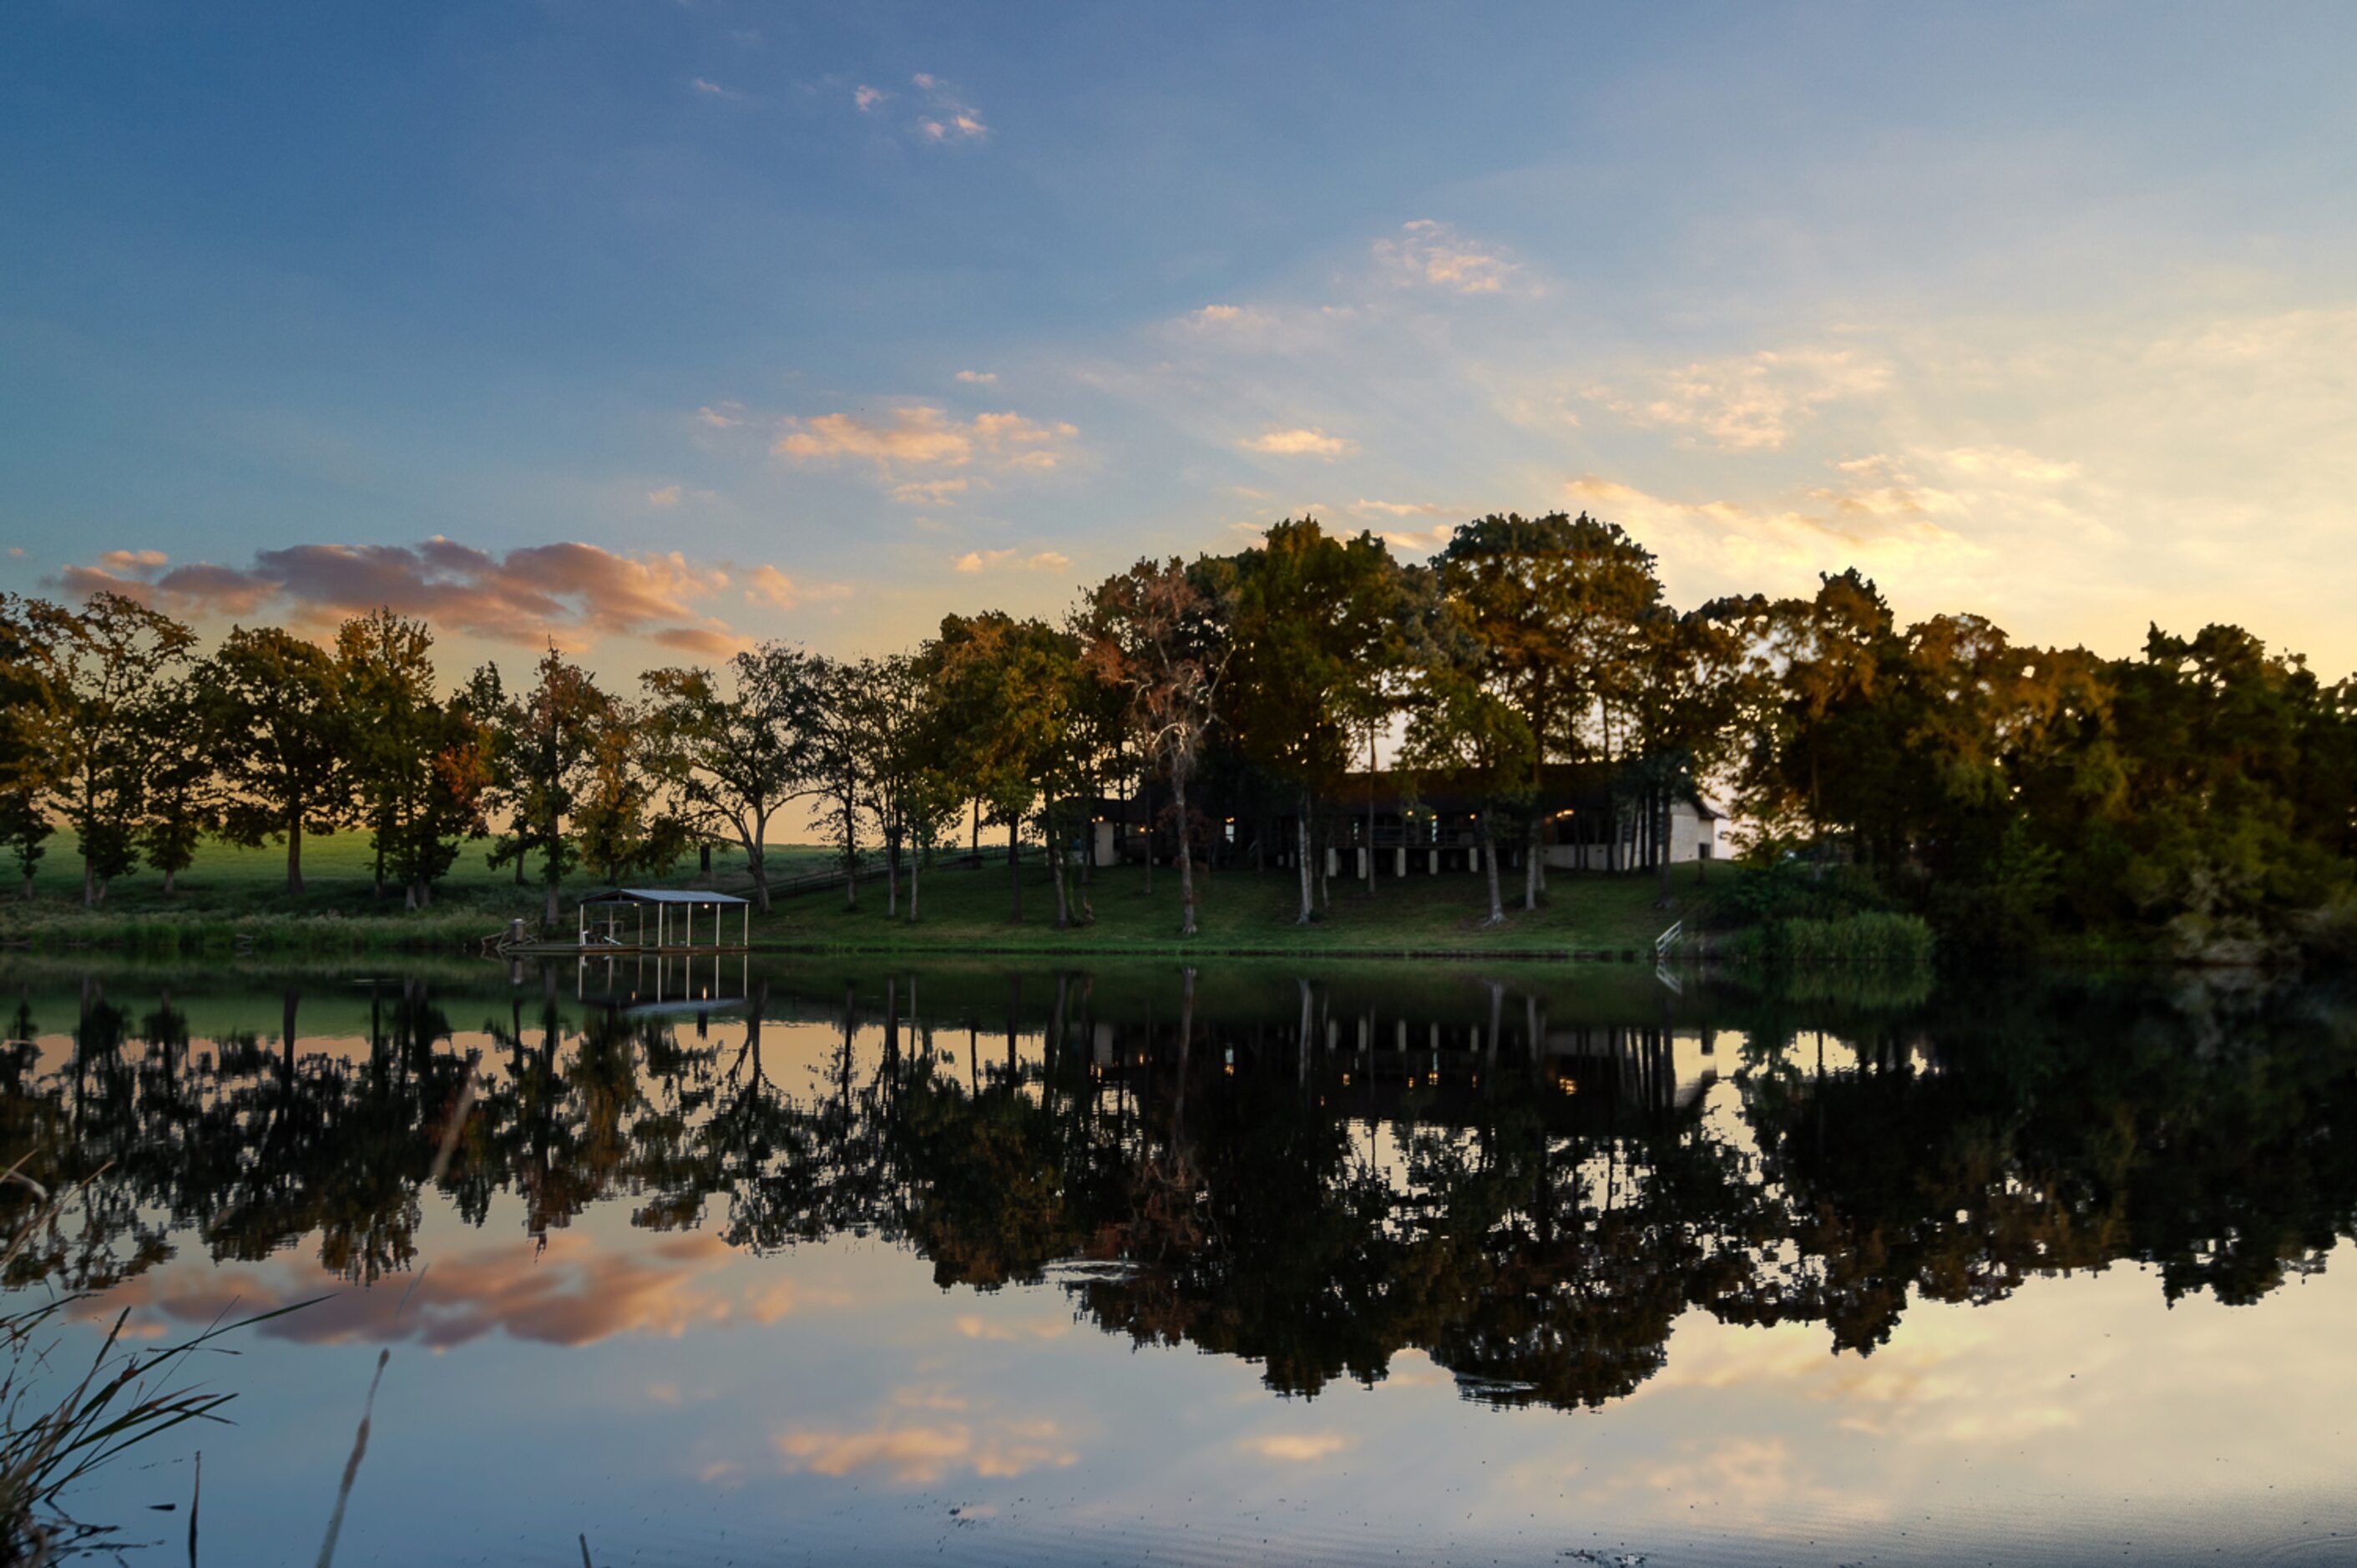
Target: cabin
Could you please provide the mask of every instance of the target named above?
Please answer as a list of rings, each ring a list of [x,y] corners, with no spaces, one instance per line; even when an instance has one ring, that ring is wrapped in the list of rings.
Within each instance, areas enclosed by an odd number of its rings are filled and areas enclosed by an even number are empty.
[[[1331,875],[1365,877],[1371,854],[1377,876],[1403,877],[1481,871],[1480,795],[1446,780],[1391,771],[1351,773],[1325,802],[1313,830]],[[1539,817],[1539,853],[1549,870],[1620,871],[1657,866],[1658,833],[1647,832],[1648,797],[1634,782],[1601,768],[1547,766],[1533,800],[1506,813],[1496,832],[1501,870],[1520,871],[1527,853],[1527,824],[1532,812]],[[1268,799],[1265,791],[1218,788],[1207,782],[1189,787],[1198,856],[1215,866],[1291,867],[1297,852],[1297,813],[1289,800]],[[1072,847],[1098,865],[1172,862],[1177,818],[1167,787],[1157,782],[1136,795],[1095,800],[1086,838]],[[1691,789],[1674,791],[1667,804],[1667,857],[1674,865],[1721,857],[1724,817]]]

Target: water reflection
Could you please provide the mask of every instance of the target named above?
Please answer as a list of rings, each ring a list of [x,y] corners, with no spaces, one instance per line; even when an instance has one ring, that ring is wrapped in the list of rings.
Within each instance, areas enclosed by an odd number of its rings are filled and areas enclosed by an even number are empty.
[[[76,1199],[11,1265],[8,1283],[91,1289],[178,1323],[307,1293],[311,1282],[258,1266],[300,1247],[358,1290],[264,1330],[287,1339],[464,1345],[492,1332],[552,1347],[780,1318],[810,1294],[807,1282],[718,1280],[729,1259],[849,1235],[913,1250],[945,1288],[1051,1284],[1102,1333],[1248,1359],[1273,1390],[1300,1396],[1429,1364],[1484,1404],[1602,1408],[1663,1375],[1673,1327],[1696,1311],[1728,1326],[1805,1327],[1839,1351],[1873,1351],[1923,1302],[1993,1303],[2039,1277],[2133,1261],[2153,1266],[2163,1294],[2249,1303],[2314,1270],[2357,1219],[2357,1014],[2333,991],[2026,982],[1943,995],[1763,995],[1690,979],[1676,991],[1632,971],[1478,974],[747,970],[681,1011],[554,968],[491,978],[466,969],[384,979],[23,974],[0,1079],[0,1154]],[[782,1452],[813,1474],[1054,1465],[1062,1439],[895,1399],[869,1428],[800,1431]],[[421,1277],[420,1218],[434,1193],[483,1240],[440,1242]],[[584,1215],[611,1208],[655,1242],[625,1251],[570,1232]],[[1274,1434],[1270,1462],[1312,1459],[1333,1433]],[[976,1339],[1060,1331],[968,1313],[958,1327]],[[488,1228],[514,1211],[535,1246],[519,1253]]]

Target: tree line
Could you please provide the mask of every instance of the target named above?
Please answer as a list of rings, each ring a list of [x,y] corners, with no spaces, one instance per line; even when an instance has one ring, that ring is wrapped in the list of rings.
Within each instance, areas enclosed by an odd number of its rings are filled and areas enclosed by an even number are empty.
[[[1946,613],[1907,626],[1857,571],[1824,576],[1813,596],[1730,596],[1682,610],[1669,602],[1651,551],[1612,522],[1561,513],[1469,521],[1427,562],[1401,563],[1381,539],[1286,520],[1239,552],[1143,562],[1083,591],[1059,618],[953,614],[912,650],[842,660],[772,640],[719,665],[648,670],[633,693],[612,691],[552,648],[520,684],[489,662],[445,690],[426,624],[383,609],[350,619],[324,645],[274,627],[234,628],[207,654],[191,628],[134,599],[102,592],[76,609],[28,597],[0,600],[0,838],[27,885],[58,827],[74,836],[89,904],[143,861],[172,886],[206,832],[286,846],[288,889],[299,892],[305,834],[356,828],[371,835],[380,887],[423,906],[469,839],[544,886],[549,921],[569,871],[614,881],[666,868],[699,843],[740,845],[759,906],[770,907],[769,833],[790,806],[810,811],[846,872],[879,865],[891,914],[917,918],[921,869],[986,824],[1006,830],[1010,866],[1027,836],[1047,845],[1059,925],[1088,920],[1089,855],[1067,853],[1110,797],[1143,791],[1179,884],[1179,929],[1197,929],[1196,873],[1222,821],[1246,807],[1256,853],[1293,866],[1305,923],[1329,899],[1324,849],[1353,841],[1349,781],[1388,736],[1401,779],[1474,801],[1491,921],[1506,918],[1500,850],[1520,862],[1523,908],[1545,898],[1546,780],[1569,768],[1600,782],[1631,862],[1665,866],[1673,803],[1708,793],[1746,823],[1760,867],[1741,893],[1767,916],[1837,904],[1916,910],[1971,941],[2024,945],[2053,934],[2159,933],[2190,954],[2263,950],[2357,932],[2357,678],[2332,684],[2236,626],[2151,634],[2132,657],[2018,643],[1983,616]]]

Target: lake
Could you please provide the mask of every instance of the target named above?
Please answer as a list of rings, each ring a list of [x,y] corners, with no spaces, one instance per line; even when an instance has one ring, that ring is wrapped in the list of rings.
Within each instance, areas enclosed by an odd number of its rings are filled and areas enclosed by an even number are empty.
[[[2340,1251],[2357,1219],[2357,1001],[2346,987],[2201,977],[2014,977],[1760,986],[1631,964],[1006,965],[729,958],[660,966],[432,962],[359,972],[16,963],[0,970],[6,1157],[73,1197],[12,1263],[13,1301],[84,1291],[53,1364],[88,1351],[118,1312],[142,1345],[313,1296],[314,1305],[227,1337],[191,1375],[234,1398],[228,1423],[180,1428],[125,1455],[70,1494],[72,1514],[182,1561],[200,1449],[199,1563],[315,1563],[369,1409],[333,1561],[694,1565],[853,1562],[1815,1563],[2357,1562],[2357,1273]]]

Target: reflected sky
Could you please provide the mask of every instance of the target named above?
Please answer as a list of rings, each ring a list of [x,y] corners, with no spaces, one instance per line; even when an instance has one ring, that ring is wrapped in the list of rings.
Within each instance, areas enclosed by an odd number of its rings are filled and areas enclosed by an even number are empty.
[[[65,983],[25,983],[37,1059],[18,1062],[9,1127],[68,1127],[91,1160],[146,1141],[88,1211],[111,1245],[58,1247],[44,1292],[82,1274],[149,1336],[328,1292],[329,1300],[253,1329],[200,1376],[238,1394],[231,1424],[136,1455],[86,1488],[76,1511],[173,1539],[202,1447],[204,1562],[312,1562],[380,1348],[392,1351],[338,1562],[505,1561],[604,1562],[1135,1561],[2061,1562],[2357,1555],[2349,1411],[2357,1410],[2357,1299],[2335,1249],[2350,1229],[2352,1033],[2338,998],[2043,993],[1996,1015],[1949,997],[1805,1004],[1695,986],[1667,1004],[1636,985],[1376,978],[1205,979],[1191,1003],[1163,974],[780,977],[744,1015],[633,1020],[544,993],[429,980],[376,996],[341,981],[300,984],[294,1071],[273,1033],[289,988],[181,983],[166,1028],[156,977],[110,977],[95,1000]],[[2179,1174],[2268,1252],[2266,1277],[2179,1200]],[[442,1181],[424,1180],[472,1057],[477,1088]]]

